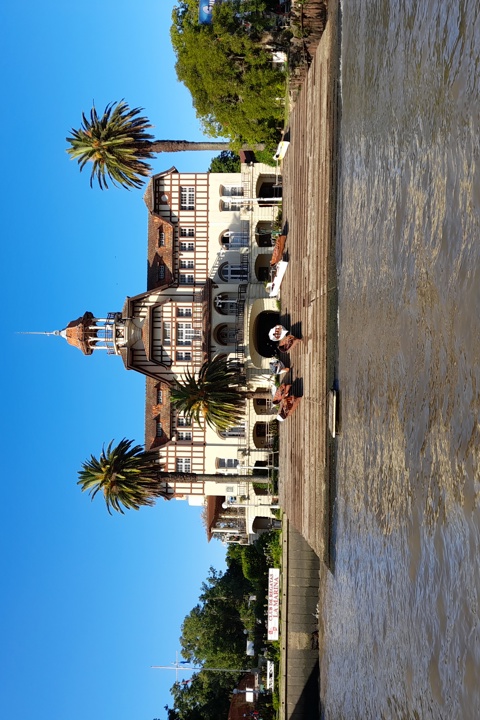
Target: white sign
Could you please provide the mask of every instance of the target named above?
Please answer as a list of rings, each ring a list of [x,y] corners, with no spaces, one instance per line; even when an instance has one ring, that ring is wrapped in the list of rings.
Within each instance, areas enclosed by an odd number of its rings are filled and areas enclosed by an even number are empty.
[[[267,669],[266,688],[273,691],[274,687],[275,672],[274,674],[274,672],[275,666],[273,661],[267,660]]]
[[[280,577],[280,570],[277,568],[269,568],[268,585],[268,608],[267,631],[267,638],[271,641],[278,640],[279,636],[279,619]]]

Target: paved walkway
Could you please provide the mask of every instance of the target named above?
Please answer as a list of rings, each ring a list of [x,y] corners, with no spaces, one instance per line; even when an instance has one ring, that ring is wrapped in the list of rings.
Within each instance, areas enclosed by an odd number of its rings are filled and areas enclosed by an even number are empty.
[[[330,477],[333,442],[327,427],[327,397],[335,379],[337,298],[335,256],[336,168],[338,95],[338,0],[330,0],[327,24],[301,92],[290,117],[290,145],[283,163],[283,218],[287,235],[286,248],[289,264],[281,288],[281,322],[304,341],[291,351],[289,358],[294,395],[302,396],[302,401],[293,415],[280,425],[280,475],[279,484],[280,502],[292,524],[305,538],[320,558],[328,560],[329,553]]]
[[[317,618],[319,559],[302,536],[301,536],[285,518],[283,525],[283,566],[284,570],[282,590],[281,631],[280,700],[280,720],[319,720],[319,670],[318,625]]]
[[[319,665],[322,640],[315,615],[319,596],[319,572],[322,559],[329,565],[333,562],[330,533],[331,508],[334,500],[335,442],[328,429],[328,392],[334,384],[336,363],[337,305],[335,250],[335,220],[336,210],[339,52],[339,0],[329,0],[327,25],[290,119],[290,146],[283,162],[283,216],[287,238],[286,248],[289,264],[281,289],[281,322],[304,341],[290,352],[291,379],[294,394],[303,398],[295,413],[280,426],[280,469],[279,487],[280,501],[288,519],[284,523],[284,560],[282,610],[282,666],[280,672],[280,720],[320,717]]]

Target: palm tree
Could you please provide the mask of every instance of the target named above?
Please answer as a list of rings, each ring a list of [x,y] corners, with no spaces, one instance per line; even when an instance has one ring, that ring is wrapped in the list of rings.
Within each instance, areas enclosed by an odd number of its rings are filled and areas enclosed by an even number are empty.
[[[148,131],[152,126],[147,118],[141,115],[143,108],[131,109],[125,100],[107,104],[102,116],[98,115],[94,105],[91,110],[89,118],[82,112],[82,126],[78,129],[72,128],[71,135],[65,139],[71,145],[66,149],[71,157],[77,159],[81,171],[89,160],[93,165],[90,180],[90,187],[97,180],[101,189],[108,189],[107,177],[115,184],[127,188],[140,188],[145,182],[143,178],[151,174],[151,166],[145,161],[153,158],[156,153],[189,150],[198,150],[219,151],[229,149],[229,142],[219,142],[157,141]]]
[[[99,490],[103,493],[107,508],[110,515],[112,509],[124,514],[124,509],[133,509],[137,510],[142,506],[152,506],[159,497],[168,498],[165,476],[161,471],[159,464],[154,460],[151,453],[145,452],[141,446],[133,445],[133,441],[124,438],[112,449],[113,441],[109,443],[107,449],[103,448],[99,459],[92,455],[89,460],[84,462],[78,474],[79,478],[77,484],[81,486],[81,491],[88,491],[93,501]]]
[[[124,438],[114,448],[111,440],[106,450],[104,446],[99,459],[92,455],[82,464],[82,468],[78,473],[79,479],[77,483],[82,491],[89,491],[92,501],[100,490],[104,497],[108,512],[112,514],[111,509],[123,514],[125,509],[138,509],[142,506],[153,506],[158,498],[171,499],[173,496],[168,487],[169,480],[179,482],[200,479],[217,482],[220,475],[197,475],[189,473],[175,473],[163,472],[159,463],[157,454],[144,451],[142,447]],[[229,480],[239,479],[239,475],[228,475]],[[252,475],[247,478],[259,481],[257,476]],[[244,481],[247,476],[241,476]]]
[[[244,407],[247,394],[240,391],[238,387],[240,379],[238,369],[224,357],[216,356],[213,360],[205,362],[201,367],[196,378],[188,369],[181,380],[175,379],[170,391],[170,401],[173,406],[184,413],[187,418],[201,424],[202,419],[212,428],[219,431],[226,431],[231,427],[240,423],[244,416]]]

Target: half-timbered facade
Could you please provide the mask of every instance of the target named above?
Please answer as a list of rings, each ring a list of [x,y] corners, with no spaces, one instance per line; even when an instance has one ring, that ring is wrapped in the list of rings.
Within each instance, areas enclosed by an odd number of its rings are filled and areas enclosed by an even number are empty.
[[[272,388],[269,359],[273,352],[268,343],[268,330],[278,319],[276,303],[266,292],[273,243],[271,230],[278,211],[279,187],[274,169],[266,165],[243,163],[241,173],[180,173],[174,167],[151,178],[144,197],[148,212],[147,291],[127,299],[121,312],[110,313],[106,318],[95,318],[88,312],[61,332],[87,355],[100,348],[121,357],[126,367],[146,375],[145,445],[147,450],[159,451],[166,471],[197,474],[197,480],[173,484],[173,495],[189,499],[192,504],[203,504],[206,497],[223,498],[224,507],[209,519],[209,536],[238,537],[237,528],[242,527],[242,541],[252,533],[256,516],[271,518],[271,499],[254,493],[248,478],[253,473],[272,465],[272,423],[275,413],[268,399],[260,397],[247,400],[244,421],[225,433],[218,433],[204,424],[200,428],[170,406],[169,388],[173,378],[182,376],[186,369],[197,371],[205,360],[221,354],[238,363],[244,390],[250,396]],[[206,487],[201,475],[217,476]],[[232,512],[237,522],[232,526]]]

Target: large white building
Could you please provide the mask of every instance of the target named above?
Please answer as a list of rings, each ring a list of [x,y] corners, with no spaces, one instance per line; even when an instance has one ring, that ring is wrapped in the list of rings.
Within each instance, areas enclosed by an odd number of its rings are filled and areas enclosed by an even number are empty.
[[[170,485],[172,495],[206,507],[206,521],[209,537],[216,535],[227,541],[247,542],[257,531],[271,525],[272,497],[254,490],[250,475],[272,466],[272,421],[276,414],[264,392],[272,387],[270,360],[276,349],[268,338],[268,331],[278,320],[277,301],[269,297],[267,289],[273,245],[272,230],[278,211],[278,197],[281,193],[275,169],[263,164],[242,162],[241,173],[180,173],[174,167],[151,178],[144,197],[148,212],[148,268],[146,292],[126,299],[123,309],[98,319],[88,312],[62,331],[68,341],[88,355],[99,349],[121,357],[126,367],[146,375],[146,403],[145,446],[147,450],[159,451],[166,471],[196,474],[194,479],[173,481]],[[244,422],[225,433],[218,433],[204,424],[199,428],[170,407],[169,396],[170,381],[187,370],[197,371],[205,360],[222,354],[239,363],[244,390],[250,395],[263,391],[263,397],[247,399]]]

